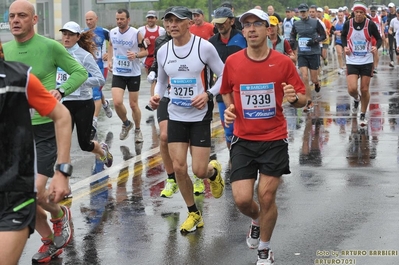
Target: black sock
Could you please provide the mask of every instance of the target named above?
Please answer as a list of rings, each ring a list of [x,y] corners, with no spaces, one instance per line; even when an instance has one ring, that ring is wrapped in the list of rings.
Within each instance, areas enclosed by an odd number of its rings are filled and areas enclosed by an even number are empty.
[[[124,121],[123,123],[126,127],[130,125],[130,121],[128,120]]]
[[[191,212],[197,212],[198,210],[196,206],[196,204],[195,204],[191,206],[188,206],[188,211]]]
[[[214,167],[214,172],[212,176],[213,177],[208,178],[212,181],[214,181],[215,180],[218,173],[217,169],[215,168]]]
[[[176,183],[175,173],[174,172],[170,174],[166,174],[168,175],[168,179],[173,179]]]

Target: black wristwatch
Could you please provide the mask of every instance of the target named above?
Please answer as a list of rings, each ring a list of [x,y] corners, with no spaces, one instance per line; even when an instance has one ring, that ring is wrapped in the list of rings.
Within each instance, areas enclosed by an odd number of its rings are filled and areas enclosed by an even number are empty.
[[[62,98],[65,96],[65,90],[64,89],[60,87],[60,88],[55,89],[60,93],[60,94]]]
[[[206,91],[206,92],[208,96],[208,101],[213,101],[214,96],[210,91]]]
[[[66,177],[68,177],[72,175],[73,167],[71,164],[63,163],[59,164],[56,164],[55,166],[55,170],[56,170],[60,172]]]
[[[299,98],[297,94],[296,95],[296,99],[292,102],[288,102],[291,104],[296,104],[294,103],[298,102]]]

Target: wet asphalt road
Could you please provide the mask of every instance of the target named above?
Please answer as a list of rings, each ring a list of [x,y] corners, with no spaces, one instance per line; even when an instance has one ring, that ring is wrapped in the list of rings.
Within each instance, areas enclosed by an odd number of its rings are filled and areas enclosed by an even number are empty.
[[[378,73],[371,81],[371,102],[368,114],[369,125],[365,128],[359,128],[356,117],[350,115],[351,100],[347,94],[345,77],[338,75],[335,69],[336,62],[331,59],[322,76],[322,88],[319,94],[314,93],[315,110],[308,114],[286,108],[289,131],[291,175],[282,176],[277,198],[279,216],[271,242],[276,265],[338,264],[387,265],[399,264],[399,226],[399,176],[398,172],[399,162],[399,68],[391,69],[388,65],[388,56],[382,56]],[[72,153],[74,176],[70,178],[74,198],[64,202],[72,208],[75,235],[73,243],[67,247],[62,255],[48,264],[99,264],[103,265],[148,264],[255,264],[257,251],[246,248],[245,238],[250,223],[249,219],[238,212],[233,203],[230,185],[226,185],[225,194],[219,199],[212,198],[208,185],[205,195],[196,196],[196,203],[203,212],[205,227],[185,236],[180,234],[179,227],[186,217],[187,211],[180,193],[169,199],[158,197],[166,178],[159,152],[156,126],[145,121],[152,113],[144,109],[149,97],[149,86],[143,75],[140,104],[142,112],[141,126],[145,140],[142,145],[135,145],[133,135],[123,141],[119,140],[121,123],[115,113],[110,120],[102,112],[100,117],[98,139],[110,143],[115,165],[108,169],[95,162],[94,155],[80,151],[74,134]],[[213,153],[226,169],[229,157],[216,111],[213,126]],[[19,264],[31,264],[31,258],[40,246],[40,236],[35,232],[27,244]],[[107,98],[111,98],[109,78],[104,93]]]

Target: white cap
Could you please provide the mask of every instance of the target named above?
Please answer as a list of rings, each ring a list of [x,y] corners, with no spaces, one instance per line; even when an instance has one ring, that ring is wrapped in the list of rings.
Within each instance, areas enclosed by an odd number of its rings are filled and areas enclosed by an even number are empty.
[[[382,11],[381,7],[378,7],[377,11]]]
[[[80,27],[78,23],[77,25],[77,23],[73,21],[70,21],[65,24],[64,25],[59,31],[63,31],[65,30],[69,31],[73,33],[79,33],[81,32],[81,28]]]
[[[147,12],[146,18],[151,17],[157,17],[157,12],[153,10],[151,10]]]
[[[324,12],[324,10],[320,7],[318,7],[317,10],[317,12]]]
[[[391,2],[391,3],[388,4],[388,7],[395,7],[395,4]]]
[[[270,25],[269,16],[263,10],[257,9],[251,9],[240,16],[239,21],[239,22],[243,23],[244,19],[249,16],[251,15],[255,15],[256,16],[262,20],[265,21]]]

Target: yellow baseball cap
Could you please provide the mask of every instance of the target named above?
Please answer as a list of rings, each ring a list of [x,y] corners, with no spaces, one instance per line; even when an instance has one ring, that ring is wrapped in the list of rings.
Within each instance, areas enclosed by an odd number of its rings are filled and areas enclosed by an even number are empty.
[[[269,16],[270,25],[276,26],[280,23],[279,22],[276,16]]]

